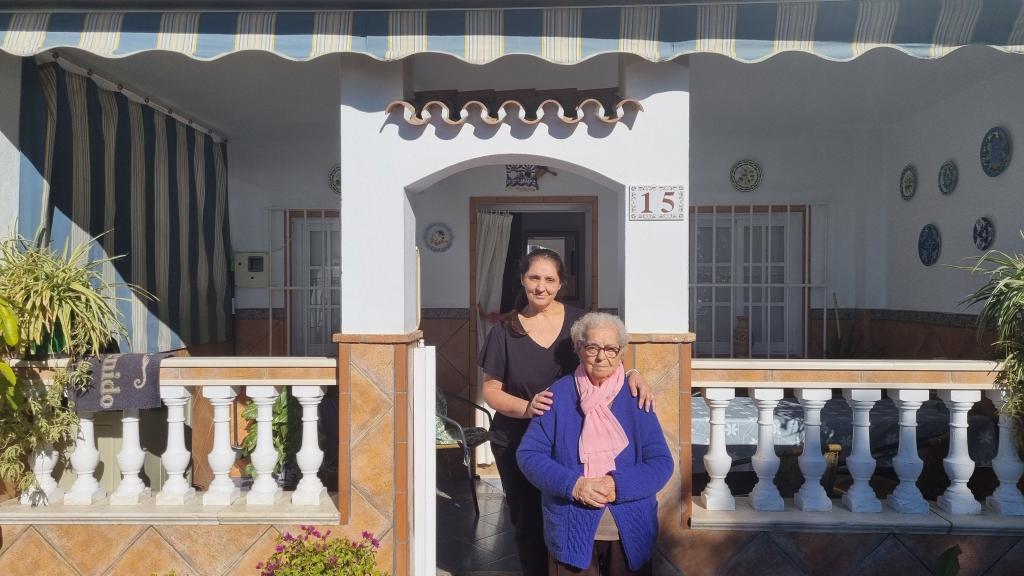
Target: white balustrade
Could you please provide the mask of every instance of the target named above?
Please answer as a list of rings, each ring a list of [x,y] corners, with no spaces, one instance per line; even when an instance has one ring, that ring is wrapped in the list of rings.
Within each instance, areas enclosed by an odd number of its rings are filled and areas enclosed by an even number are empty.
[[[136,505],[150,497],[150,488],[145,485],[140,475],[145,459],[145,452],[141,449],[139,429],[139,409],[125,409],[122,413],[122,446],[117,455],[117,460],[122,473],[122,477],[110,500],[111,505]]]
[[[256,423],[257,427],[257,444],[251,455],[251,460],[255,473],[255,478],[251,488],[246,497],[246,505],[273,505],[281,495],[281,490],[272,474],[278,462],[278,454],[273,444],[272,433],[272,407],[279,393],[278,388],[273,386],[246,386],[246,394],[257,407]]]
[[[854,481],[842,499],[843,505],[853,512],[875,513],[881,511],[881,504],[869,482],[876,466],[875,460],[871,453],[870,444],[870,410],[881,397],[881,391],[877,389],[844,389],[842,394],[853,411],[853,433],[851,453],[846,459],[847,467]]]
[[[780,466],[780,460],[775,452],[774,437],[774,410],[783,396],[783,389],[754,388],[750,391],[758,412],[758,447],[752,459],[752,466],[757,474],[758,480],[751,493],[752,506],[758,511],[780,511],[784,509],[783,500],[774,482],[774,478]]]
[[[320,448],[317,428],[318,418],[318,407],[324,395],[322,388],[318,386],[295,386],[290,389],[292,395],[302,407],[302,442],[301,447],[296,456],[297,463],[302,473],[301,479],[292,495],[292,504],[301,505],[319,505],[321,501],[327,497],[327,491],[317,475],[324,458],[324,453]]]
[[[212,449],[208,456],[208,462],[214,476],[207,490],[203,495],[203,504],[207,506],[229,506],[240,496],[240,490],[229,476],[236,457],[235,451],[231,448],[230,433],[230,407],[237,394],[236,387],[218,386],[203,386],[203,396],[208,399],[213,408],[213,420],[214,424]]]
[[[1009,516],[1015,516],[1024,515],[1024,498],[1017,486],[1018,479],[1024,474],[1024,464],[1018,456],[1015,444],[1015,424],[1013,419],[1002,413],[1002,408],[1006,401],[1006,390],[987,390],[985,394],[991,401],[999,414],[999,442],[997,455],[991,464],[1000,483],[992,494],[986,500],[986,507],[998,513]]]
[[[155,504],[160,505],[183,505],[194,499],[196,492],[184,476],[192,456],[185,446],[185,407],[191,397],[188,389],[182,386],[161,386],[160,395],[167,408],[167,417],[168,433],[166,450],[160,458],[168,476],[160,493],[156,495]]]
[[[916,484],[917,480],[923,469],[923,461],[919,458],[917,448],[917,413],[922,404],[929,399],[929,391],[925,389],[888,390],[888,395],[899,411],[900,440],[897,454],[893,459],[893,467],[900,481],[897,487],[887,500],[890,506],[897,512],[911,514],[923,514],[928,512],[929,506]]]
[[[967,443],[968,413],[972,406],[980,400],[982,393],[978,390],[940,390],[939,396],[947,406],[950,415],[949,428],[949,451],[947,457],[943,459],[944,468],[950,481],[949,487],[937,500],[938,507],[953,514],[979,514],[982,506],[974,497],[967,484],[974,471],[975,465],[969,456]]]
[[[90,505],[106,497],[106,492],[94,475],[100,461],[100,453],[96,446],[94,427],[94,412],[83,412],[78,414],[78,429],[75,450],[69,459],[73,470],[76,475],[76,479],[70,489],[64,496],[63,502],[67,505]]]
[[[794,499],[794,503],[799,509],[809,512],[823,512],[832,510],[832,502],[821,483],[822,478],[827,468],[827,463],[822,453],[820,434],[821,423],[820,414],[825,404],[832,396],[832,389],[805,388],[795,390],[796,396],[804,411],[803,451],[798,459],[798,465],[805,479]]]
[[[725,480],[732,464],[732,460],[726,449],[725,430],[726,420],[725,413],[730,401],[735,398],[735,388],[705,388],[703,391],[704,399],[710,410],[710,435],[708,452],[704,457],[704,463],[710,477],[710,481],[701,494],[701,503],[707,510],[735,510],[735,500]]]
[[[30,465],[37,482],[37,487],[23,493],[20,498],[20,504],[34,506],[46,506],[57,503],[64,497],[64,491],[57,483],[52,474],[59,458],[58,452],[50,445],[44,445],[30,455]]]

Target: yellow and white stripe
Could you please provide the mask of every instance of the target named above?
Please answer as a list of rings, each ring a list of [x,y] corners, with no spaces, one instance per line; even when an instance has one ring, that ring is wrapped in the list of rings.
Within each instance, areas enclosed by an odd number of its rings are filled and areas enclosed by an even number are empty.
[[[385,56],[386,60],[400,59],[413,54],[426,51],[428,42],[427,31],[427,12],[422,10],[403,10],[388,12],[388,31],[387,48]]]
[[[130,256],[133,283],[147,290],[153,288],[147,285],[146,278],[147,263],[146,256],[148,232],[146,222],[146,210],[145,201],[148,195],[146,188],[146,172],[145,139],[142,104],[130,100],[128,106],[131,129],[131,163],[130,178],[131,200],[131,249]],[[130,341],[132,351],[143,352],[148,350],[148,336],[147,329],[148,311],[144,302],[134,293],[130,296],[131,304],[131,320]]]
[[[814,47],[814,34],[817,12],[817,3],[782,3],[777,6],[776,30],[773,49],[775,53],[785,51],[797,51],[812,52]]]
[[[240,14],[237,21],[237,27],[235,39],[235,51],[254,50],[273,51],[275,39],[276,12],[246,12]]]
[[[42,48],[45,37],[49,19],[49,13],[18,13],[13,15],[8,26],[8,31],[4,38],[2,49],[11,54],[19,56],[33,56]]]
[[[180,284],[182,288],[179,292],[179,335],[187,342],[191,342],[193,338],[191,320],[191,275],[192,263],[188,256],[191,237],[190,224],[190,201],[189,170],[190,160],[188,154],[188,131],[186,125],[181,122],[176,122],[176,176],[179,222],[179,249],[182,256],[180,260]]]
[[[105,90],[98,90],[101,109],[104,146],[104,220],[102,241],[105,257],[111,257],[115,255],[115,247],[116,189],[115,185],[116,163],[116,141],[118,114],[115,93]],[[102,266],[102,275],[105,283],[108,287],[105,294],[109,299],[115,296],[115,291],[112,285],[116,278],[114,264],[107,260]]]
[[[166,125],[167,117],[163,113],[154,112],[154,123],[153,199],[154,203],[154,264],[156,284],[155,293],[159,299],[157,304],[159,321],[158,332],[158,350],[169,350],[172,346],[171,332],[169,327],[170,319],[169,305],[167,299],[169,292],[170,238],[169,164]]]
[[[312,43],[310,58],[315,58],[322,55],[339,52],[350,52],[352,48],[352,12],[318,12],[314,14],[314,19]]]
[[[736,43],[735,34],[737,14],[737,5],[701,5],[698,9],[698,17],[696,47],[696,52],[712,52],[736,58]]]
[[[466,61],[477,64],[482,64],[490,62],[504,55],[504,12],[500,10],[468,10],[466,14],[464,48]]]
[[[103,56],[110,56],[115,52],[119,44],[121,27],[123,20],[123,13],[90,13],[85,16],[83,31],[79,43],[79,48]]]
[[[227,338],[227,331],[225,303],[227,292],[227,263],[223,238],[226,206],[227,200],[227,175],[225,161],[222,147],[214,142],[213,148],[215,179],[215,209],[213,239],[214,248],[213,257],[213,282],[215,294],[216,330],[216,342],[224,342]]]
[[[67,72],[64,76],[70,114],[72,149],[72,201],[70,229],[70,245],[72,249],[88,242],[90,237],[91,196],[89,129],[89,117],[86,99],[86,76]]]
[[[858,14],[852,44],[852,50],[854,57],[859,56],[876,47],[891,45],[896,25],[899,3],[888,1],[866,0],[858,4]]]
[[[937,58],[944,56],[959,47],[969,43],[974,29],[982,9],[983,0],[943,0],[938,20],[933,36],[932,44],[930,48],[930,57]]]
[[[635,54],[649,60],[658,60],[660,56],[660,48],[658,37],[660,14],[660,9],[657,5],[649,7],[621,7],[619,51]]]
[[[209,315],[207,296],[209,283],[209,264],[208,260],[205,233],[203,229],[206,189],[205,143],[203,134],[195,129],[194,134],[194,147],[193,166],[195,178],[195,196],[198,228],[196,232],[197,242],[196,281],[196,288],[199,323],[199,344],[210,342]]]
[[[200,14],[196,12],[179,12],[175,13],[165,13],[161,15],[160,30],[157,36],[157,49],[176,52],[191,56],[197,51],[199,36],[199,24]]]
[[[547,8],[543,10],[542,22],[541,57],[553,63],[570,64],[579,62],[582,58],[582,10],[578,8]]]

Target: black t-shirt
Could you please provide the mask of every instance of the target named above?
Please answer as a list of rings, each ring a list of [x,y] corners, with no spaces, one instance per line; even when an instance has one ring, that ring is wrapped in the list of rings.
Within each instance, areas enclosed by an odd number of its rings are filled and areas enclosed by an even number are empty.
[[[517,335],[510,333],[504,322],[494,325],[488,334],[479,355],[479,364],[482,370],[502,382],[504,391],[514,396],[528,400],[561,377],[574,371],[580,363],[571,343],[570,328],[585,312],[581,309],[565,305],[563,325],[556,339],[549,348],[543,348],[527,335]],[[517,447],[531,420],[508,417],[499,413],[494,416],[489,436],[492,443],[503,446]]]

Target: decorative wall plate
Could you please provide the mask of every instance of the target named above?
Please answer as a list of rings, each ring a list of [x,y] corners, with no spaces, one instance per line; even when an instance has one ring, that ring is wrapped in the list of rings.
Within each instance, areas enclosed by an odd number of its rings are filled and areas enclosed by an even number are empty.
[[[1009,134],[1002,127],[993,127],[986,133],[981,144],[980,157],[981,165],[985,174],[991,177],[997,176],[1005,170],[1010,162],[1012,154],[1012,144]]]
[[[958,183],[958,168],[956,164],[953,160],[947,160],[940,168],[938,180],[939,188],[940,192],[945,195],[951,194],[955,189]]]
[[[445,252],[450,248],[453,240],[453,234],[451,228],[447,225],[443,223],[434,223],[427,226],[424,232],[423,241],[427,248],[434,252]]]
[[[927,224],[922,229],[919,235],[918,244],[918,254],[921,261],[925,266],[932,266],[937,262],[941,253],[942,240],[938,228],[933,224]]]
[[[978,250],[985,251],[989,250],[994,243],[995,235],[995,229],[993,220],[988,217],[980,217],[975,222],[973,230],[973,240],[975,245]]]
[[[917,178],[917,174],[915,166],[909,163],[901,172],[899,187],[901,198],[906,201],[908,201],[916,194]]]
[[[341,190],[341,172],[340,163],[330,169],[328,175],[328,182],[331,190],[336,194],[340,194]]]
[[[747,192],[755,190],[761,183],[763,176],[763,171],[759,163],[753,160],[745,159],[737,162],[733,165],[730,171],[730,182],[735,189],[742,192]]]

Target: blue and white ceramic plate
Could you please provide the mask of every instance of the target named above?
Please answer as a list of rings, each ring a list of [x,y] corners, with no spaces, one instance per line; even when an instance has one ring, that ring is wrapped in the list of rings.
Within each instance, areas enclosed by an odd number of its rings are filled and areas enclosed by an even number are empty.
[[[434,252],[445,252],[450,248],[453,240],[453,234],[451,228],[447,225],[443,223],[434,223],[427,226],[424,232],[423,241],[427,248]]]
[[[1012,144],[1009,134],[1002,127],[993,127],[986,133],[981,144],[980,157],[981,165],[985,174],[991,177],[997,176],[1005,170],[1010,162],[1012,154]]]
[[[915,195],[917,183],[917,174],[916,169],[913,165],[909,164],[901,171],[900,182],[900,195],[903,200],[908,201]]]
[[[919,235],[918,246],[918,252],[921,262],[926,266],[932,266],[937,262],[941,253],[942,240],[938,228],[933,224],[927,224],[922,229]]]
[[[954,161],[950,160],[942,164],[940,168],[938,182],[940,192],[945,195],[951,194],[955,189],[958,183],[958,167]]]
[[[985,251],[989,250],[994,243],[995,235],[995,229],[993,219],[986,217],[981,217],[976,220],[973,230],[973,240],[975,245],[978,250]]]

